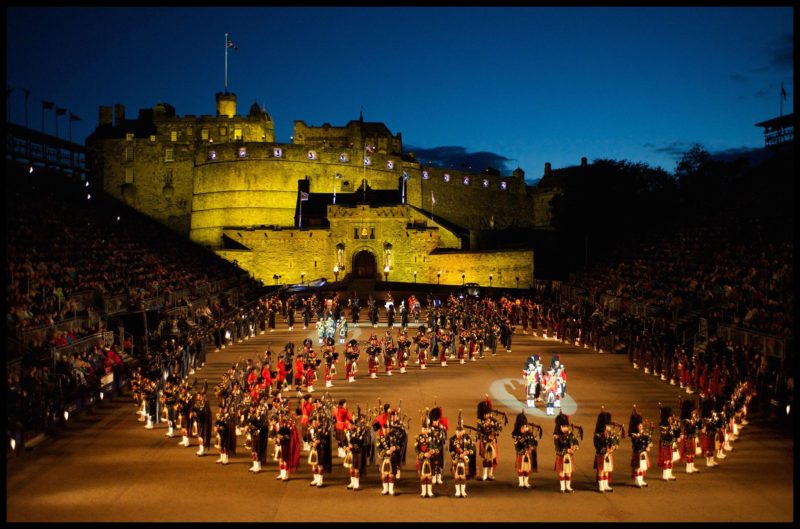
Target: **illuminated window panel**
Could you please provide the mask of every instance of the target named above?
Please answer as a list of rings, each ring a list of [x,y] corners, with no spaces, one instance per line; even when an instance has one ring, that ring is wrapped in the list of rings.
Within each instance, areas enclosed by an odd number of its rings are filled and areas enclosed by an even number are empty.
[[[482,184],[484,188],[488,188],[489,186],[489,180],[487,179],[483,179]]]
[[[388,161],[387,162],[387,167],[389,170],[393,170],[394,168],[394,162],[390,160]]]
[[[507,188],[507,183],[505,182],[500,182],[500,186],[501,190],[506,190]]]
[[[464,185],[469,185],[470,183],[470,178],[468,177],[464,177],[463,182]]]
[[[281,158],[283,154],[282,149],[280,148],[275,148],[273,153],[275,158]]]
[[[315,151],[308,151],[308,153],[307,155],[309,160],[315,160],[317,157],[317,155]]]
[[[346,153],[341,153],[339,156],[339,158],[340,162],[345,163],[348,161],[348,158]]]
[[[247,152],[245,147],[240,147],[238,150],[238,157],[241,158],[246,158],[247,156]]]
[[[429,174],[427,170],[423,170],[422,173],[422,179],[424,180],[428,180],[429,178]]]
[[[446,182],[450,182],[450,175],[449,173],[445,173],[443,176],[444,181]]]

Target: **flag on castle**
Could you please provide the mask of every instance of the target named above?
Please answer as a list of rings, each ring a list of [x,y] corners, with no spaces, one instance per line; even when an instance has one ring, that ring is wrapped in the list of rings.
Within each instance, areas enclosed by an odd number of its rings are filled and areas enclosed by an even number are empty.
[[[781,96],[783,100],[787,100],[787,93],[784,87],[784,85],[782,81],[781,88]]]
[[[239,48],[233,42],[230,38],[229,36],[227,39],[227,47],[236,51],[238,51]]]
[[[309,199],[309,194],[305,192],[301,191],[300,194],[300,201],[308,201]]]

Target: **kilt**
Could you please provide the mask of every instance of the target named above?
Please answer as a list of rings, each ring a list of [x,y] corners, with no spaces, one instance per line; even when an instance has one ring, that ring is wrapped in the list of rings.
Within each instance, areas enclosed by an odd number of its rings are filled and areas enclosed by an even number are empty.
[[[559,455],[556,455],[555,464],[554,470],[558,473],[572,474],[574,471],[574,456],[568,455],[563,456]],[[565,457],[569,458],[570,463],[565,463]]]
[[[600,472],[613,472],[613,454],[596,454],[594,460],[593,468]]]
[[[659,444],[658,466],[663,469],[664,468],[672,468],[672,449],[671,445],[667,445]]]
[[[681,458],[688,462],[692,462],[695,455],[696,444],[695,437],[691,436],[692,437],[685,437],[680,444],[680,450]]]
[[[649,455],[645,452],[638,453],[640,454],[633,453],[631,459],[631,467],[633,471],[632,475],[635,476],[637,471],[645,471],[650,468]],[[644,463],[644,468],[642,468],[642,463]]]
[[[704,433],[700,433],[701,448],[703,453],[708,457],[713,456],[714,452],[714,448],[713,439]]]
[[[526,471],[531,472],[538,472],[538,465],[536,455],[536,451],[534,450],[529,453],[529,458],[530,468]],[[523,471],[522,466],[523,454],[517,454],[515,461],[515,469],[519,472]]]

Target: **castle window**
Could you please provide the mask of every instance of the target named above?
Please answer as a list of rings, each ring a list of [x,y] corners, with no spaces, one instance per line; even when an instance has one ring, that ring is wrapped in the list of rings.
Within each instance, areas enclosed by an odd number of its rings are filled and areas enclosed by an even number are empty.
[[[489,180],[487,179],[483,179],[482,184],[484,188],[488,188],[489,186]]]
[[[187,130],[187,137],[192,138],[193,136],[193,127],[188,127]]]
[[[219,128],[219,132],[220,136],[226,136],[227,134],[227,127],[223,127],[225,126]]]
[[[375,231],[374,227],[371,227],[370,230],[370,239],[375,239]]]
[[[245,147],[240,147],[238,150],[238,157],[241,158],[246,158],[247,156],[247,152]]]
[[[348,158],[346,153],[341,153],[339,156],[339,158],[340,162],[345,163],[348,161]]]
[[[208,159],[211,160],[215,160],[217,156],[216,151],[214,150],[209,150],[208,153]]]
[[[394,168],[394,163],[392,160],[388,160],[390,161],[387,161],[387,167],[389,170],[393,170]]]
[[[165,162],[173,162],[174,160],[174,148],[166,148],[165,153]]]
[[[422,179],[424,180],[428,180],[429,178],[429,174],[427,170],[423,170],[422,173]]]
[[[125,183],[128,184],[133,184],[134,182],[134,176],[133,169],[132,167],[128,167],[126,168],[125,169]]]
[[[209,139],[209,129],[207,128],[203,128],[201,131],[201,140],[206,141]]]
[[[125,148],[124,156],[124,160],[127,161],[133,161],[134,157],[134,152],[133,145],[127,145]]]
[[[170,134],[170,141],[175,142],[178,140],[178,132],[176,131],[171,131]]]
[[[130,141],[134,139],[134,133],[130,132],[129,132],[127,133],[126,134],[126,140]]]
[[[500,182],[500,186],[501,190],[506,190],[507,188],[507,182]]]
[[[359,232],[358,228],[354,228],[354,239],[358,239],[359,237]]]
[[[165,179],[165,184],[167,184],[171,185],[173,180],[173,171],[172,169],[168,169],[166,170]]]
[[[444,181],[446,182],[450,182],[450,175],[449,173],[445,173],[443,176]]]
[[[241,140],[243,139],[242,130],[241,128],[235,128],[234,131],[234,140]]]
[[[470,183],[470,179],[467,175],[467,177],[464,177],[463,182],[464,185],[469,185]]]
[[[274,151],[274,157],[277,158],[281,158],[283,153],[281,148],[275,148]]]
[[[310,160],[314,160],[318,157],[317,156],[316,152],[312,150],[313,151],[308,151],[308,159]]]
[[[149,137],[151,142],[155,142],[156,140],[156,135],[150,135],[150,137]]]

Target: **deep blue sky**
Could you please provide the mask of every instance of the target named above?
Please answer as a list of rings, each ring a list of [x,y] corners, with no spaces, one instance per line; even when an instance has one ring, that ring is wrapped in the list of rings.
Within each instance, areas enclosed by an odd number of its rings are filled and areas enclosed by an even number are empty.
[[[581,157],[623,159],[673,171],[677,160],[696,141],[713,153],[763,147],[763,131],[753,124],[779,115],[781,82],[788,94],[783,113],[793,112],[793,9],[789,7],[660,7],[500,7],[407,8],[401,7],[203,8],[7,7],[7,85],[13,88],[9,101],[12,122],[25,123],[24,87],[30,90],[29,125],[40,129],[43,99],[82,117],[73,123],[72,139],[82,143],[98,123],[98,105],[124,104],[129,118],[161,101],[173,104],[178,114],[215,114],[214,96],[224,85],[224,33],[240,48],[228,54],[228,88],[238,95],[238,112],[243,115],[256,98],[275,120],[277,142],[288,142],[296,119],[309,124],[343,126],[363,109],[365,121],[383,121],[393,133],[401,132],[406,150],[414,150],[420,159],[446,159],[447,153],[484,153],[469,158],[474,164],[489,162],[506,174],[519,165],[530,180],[541,177],[545,161],[557,168],[578,164]],[[55,135],[54,112],[46,111],[44,131]],[[68,121],[62,117],[58,124],[60,137],[68,137]]]

